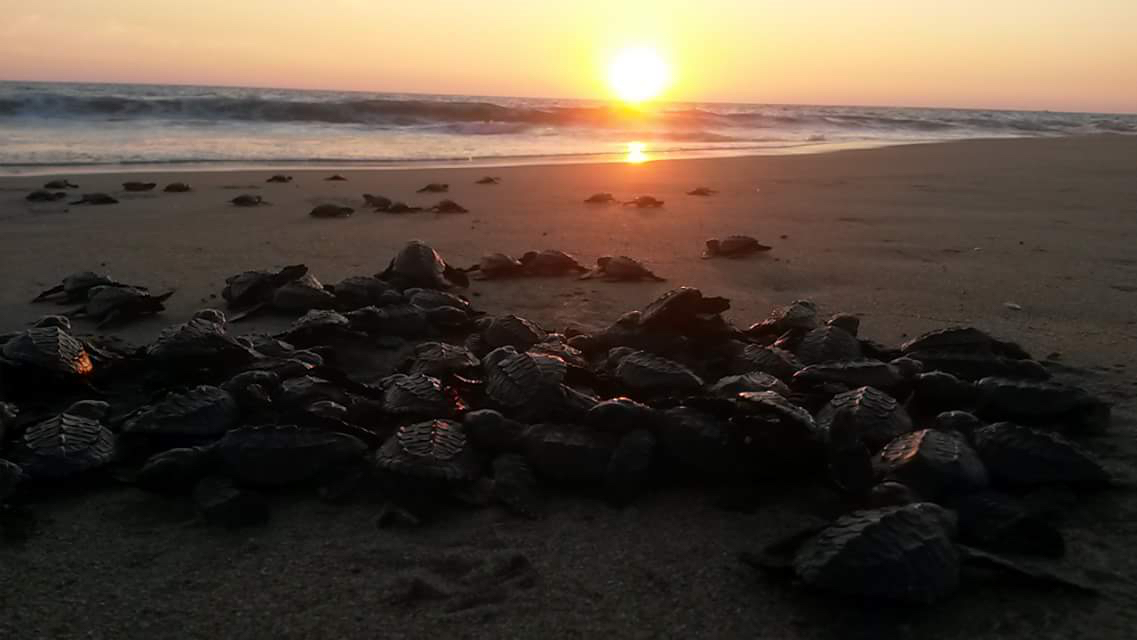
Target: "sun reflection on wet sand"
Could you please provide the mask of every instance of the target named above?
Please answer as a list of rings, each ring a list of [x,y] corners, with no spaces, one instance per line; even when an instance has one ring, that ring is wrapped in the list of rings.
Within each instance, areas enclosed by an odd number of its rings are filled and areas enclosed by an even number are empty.
[[[646,144],[639,142],[630,142],[628,145],[628,150],[625,158],[625,162],[633,164],[640,164],[648,161],[649,159],[645,152],[646,148]]]

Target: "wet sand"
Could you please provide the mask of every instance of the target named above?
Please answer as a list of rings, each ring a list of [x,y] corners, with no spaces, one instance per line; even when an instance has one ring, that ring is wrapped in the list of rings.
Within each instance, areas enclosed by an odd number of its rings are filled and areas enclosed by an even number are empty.
[[[422,238],[455,264],[473,264],[484,252],[560,248],[590,262],[602,254],[624,254],[644,260],[666,283],[623,284],[557,279],[475,283],[469,295],[485,311],[519,313],[552,328],[598,327],[681,283],[733,299],[729,317],[740,325],[759,320],[772,305],[809,297],[828,311],[857,312],[865,335],[891,344],[930,329],[964,322],[1016,339],[1041,359],[1051,354],[1062,377],[1084,384],[1116,403],[1113,432],[1085,443],[1114,466],[1129,467],[1137,458],[1134,441],[1137,337],[1137,137],[973,141],[800,156],[486,169],[340,171],[348,182],[325,182],[332,171],[295,171],[293,184],[265,184],[268,172],[145,174],[146,180],[191,182],[189,194],[117,194],[123,175],[70,175],[83,191],[111,191],[123,202],[105,207],[25,204],[23,195],[47,177],[0,178],[0,236],[6,284],[0,290],[0,330],[8,331],[52,309],[26,302],[70,271],[94,268],[156,289],[177,288],[167,313],[119,332],[139,342],[203,306],[215,305],[225,277],[242,270],[304,261],[324,282],[380,271],[405,239]],[[821,496],[775,490],[753,515],[720,511],[707,493],[692,489],[654,494],[622,511],[579,497],[556,496],[545,521],[523,522],[497,510],[456,511],[441,522],[416,531],[375,530],[373,505],[330,506],[311,496],[278,498],[270,526],[231,534],[200,526],[186,505],[129,489],[104,489],[40,506],[40,530],[24,545],[0,547],[0,637],[596,637],[922,637],[1127,638],[1137,624],[1137,561],[1129,551],[1137,526],[1137,500],[1126,490],[1083,496],[1063,525],[1071,549],[1065,565],[1085,568],[1106,592],[1095,599],[975,582],[952,601],[924,610],[874,610],[785,590],[739,567],[733,556],[786,533],[825,503]],[[424,205],[449,196],[472,210],[470,214],[393,216],[360,210],[348,220],[315,220],[306,212],[320,202],[358,205],[364,191]],[[699,260],[704,238],[732,233],[753,234],[775,250],[750,260]],[[645,192],[667,201],[661,210],[583,205],[580,200],[601,190],[626,198]],[[272,206],[241,210],[225,202],[243,191],[263,196]],[[447,196],[413,193],[426,182],[449,182]],[[720,190],[709,199],[684,195],[696,185]],[[498,186],[472,184],[486,173],[503,177]],[[268,319],[248,327],[283,326],[285,319]]]

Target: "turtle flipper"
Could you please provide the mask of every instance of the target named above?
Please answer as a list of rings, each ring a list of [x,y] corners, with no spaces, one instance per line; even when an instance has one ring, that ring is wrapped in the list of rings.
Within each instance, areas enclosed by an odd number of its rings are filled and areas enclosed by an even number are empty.
[[[269,304],[266,302],[260,302],[246,308],[240,312],[229,317],[229,322],[238,322],[246,319],[256,314]]]
[[[153,296],[153,298],[156,302],[160,303],[164,302],[170,298],[177,291],[173,289],[159,295]]]
[[[64,291],[64,284],[59,284],[42,292],[33,299],[32,302],[38,302],[46,299]]]
[[[591,279],[598,276],[599,272],[595,270],[591,270],[586,272],[577,279],[582,280],[586,280]]]
[[[655,274],[650,272],[646,275],[648,279],[659,282],[665,282],[666,279]]]
[[[958,545],[961,562],[970,566],[987,569],[1031,583],[1047,586],[1057,586],[1084,593],[1096,594],[1101,591],[1095,586],[1059,571],[1037,565],[1033,563],[1029,564],[1015,561],[1003,556],[963,545]]]

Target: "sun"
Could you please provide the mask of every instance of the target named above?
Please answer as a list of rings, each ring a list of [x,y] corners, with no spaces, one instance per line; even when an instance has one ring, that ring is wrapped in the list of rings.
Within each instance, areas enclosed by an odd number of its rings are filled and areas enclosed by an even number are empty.
[[[625,48],[613,60],[609,69],[609,83],[616,96],[622,101],[633,104],[640,103],[658,97],[670,82],[670,69],[658,52],[650,47]]]

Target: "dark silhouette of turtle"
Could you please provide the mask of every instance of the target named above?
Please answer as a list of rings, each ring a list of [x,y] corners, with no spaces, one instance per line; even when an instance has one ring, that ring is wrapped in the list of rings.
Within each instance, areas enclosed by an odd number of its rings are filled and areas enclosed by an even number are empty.
[[[975,385],[977,400],[975,410],[978,415],[992,421],[1004,420],[1033,425],[1060,426],[1064,431],[1101,433],[1109,427],[1111,410],[1109,404],[1093,396],[1083,389],[1053,382],[989,377],[979,380]]]
[[[166,185],[163,190],[164,192],[171,193],[182,193],[189,192],[192,190],[189,184],[182,182],[175,182]]]
[[[251,349],[228,334],[224,313],[215,309],[205,309],[197,312],[186,322],[168,327],[161,332],[158,337],[146,350],[147,360],[168,370],[189,370],[219,368],[225,369],[248,364],[256,357]]]
[[[333,174],[333,175],[325,178],[324,181],[347,181],[347,178],[339,174]]]
[[[614,367],[613,375],[630,395],[642,397],[655,397],[665,395],[691,395],[701,390],[704,384],[702,380],[688,368],[676,362],[642,351],[625,348],[616,348],[609,356],[610,365]]]
[[[445,387],[439,379],[424,374],[396,374],[382,380],[384,409],[388,414],[405,418],[457,418],[467,407],[452,389]]]
[[[407,372],[412,375],[421,374],[437,378],[444,379],[454,375],[472,375],[480,368],[481,362],[473,353],[463,347],[442,342],[423,342],[415,345],[408,359]]]
[[[79,188],[78,185],[72,183],[66,179],[61,179],[59,180],[51,180],[43,185],[43,189],[49,190],[68,189],[74,189]]]
[[[852,430],[856,438],[867,447],[869,451],[875,453],[894,439],[913,430],[913,423],[905,408],[893,397],[873,387],[863,387],[834,396],[830,401],[817,415],[817,424],[823,431],[828,432],[836,421],[843,415],[849,416],[850,420],[846,427]]]
[[[622,203],[624,207],[647,208],[659,208],[665,205],[663,201],[647,195],[642,195],[636,197],[631,200]]]
[[[486,176],[477,180],[474,184],[485,185],[495,185],[501,183],[501,177]]]
[[[351,276],[332,286],[331,290],[335,297],[339,308],[343,310],[350,310],[372,305],[381,306],[385,304],[402,301],[402,296],[388,283],[373,276]]]
[[[1097,460],[1088,453],[1057,434],[1042,432],[1018,425],[1003,422],[980,427],[972,435],[973,444],[994,480],[1000,483],[1013,486],[1031,486],[1053,484],[1062,484],[1074,486],[1100,487],[1110,483],[1110,476]]]
[[[391,199],[381,195],[365,194],[362,197],[366,206],[374,209],[378,211],[387,211],[393,203]]]
[[[486,254],[478,264],[469,267],[466,271],[474,274],[473,278],[482,280],[515,277],[523,273],[525,266],[521,261],[507,254],[501,253]]]
[[[336,305],[336,296],[310,273],[306,273],[300,277],[285,283],[272,292],[271,304],[274,309],[290,312],[305,312],[316,309],[330,309]]]
[[[704,259],[715,257],[740,257],[760,252],[770,251],[772,247],[763,244],[753,237],[744,235],[733,235],[718,239],[708,239],[705,243],[706,248],[703,254]]]
[[[623,434],[654,424],[661,418],[661,414],[654,408],[626,397],[617,397],[599,403],[590,409],[586,414],[583,421],[585,425],[604,431]]]
[[[726,369],[733,374],[745,374],[753,372],[765,373],[784,381],[790,381],[802,369],[802,365],[792,353],[777,347],[769,347],[753,344],[744,344],[731,356]]]
[[[808,332],[802,338],[795,352],[798,358],[803,364],[808,365],[838,361],[851,361],[859,359],[862,355],[860,345],[856,338],[845,330],[835,326],[823,326]]]
[[[256,486],[282,486],[304,482],[324,471],[360,458],[367,452],[367,445],[354,436],[338,433],[281,425],[274,426],[246,427],[229,430],[216,446],[219,457],[227,473],[241,482]]]
[[[727,420],[695,407],[680,406],[666,410],[657,427],[662,447],[670,459],[681,468],[710,476],[723,477],[745,474],[748,468]]]
[[[149,182],[130,181],[122,183],[122,190],[129,192],[144,192],[153,190],[157,185],[157,183]]]
[[[730,300],[720,297],[704,296],[700,290],[690,287],[682,287],[666,292],[643,309],[639,319],[639,326],[648,331],[672,332],[687,335],[701,333],[705,325],[705,318],[717,316],[730,308]]]
[[[515,420],[506,417],[500,412],[490,409],[480,409],[466,413],[463,419],[463,427],[471,442],[481,451],[485,451],[497,454],[521,451],[522,439],[529,426]]]
[[[1032,360],[1011,358],[990,353],[943,349],[934,351],[904,351],[905,356],[921,362],[926,371],[937,371],[949,373],[965,380],[974,381],[987,377],[1019,378],[1034,380],[1047,380],[1052,374],[1041,364]]]
[[[270,302],[273,294],[278,288],[307,274],[308,268],[302,264],[287,266],[275,272],[263,271],[247,271],[227,278],[225,287],[222,292],[222,297],[230,308],[240,310],[253,310]]]
[[[116,324],[122,324],[141,317],[158,313],[165,310],[164,302],[173,295],[174,291],[154,295],[143,289],[137,289],[132,287],[103,285],[91,289],[88,294],[88,298],[84,306],[73,311],[68,315],[87,317],[96,321],[100,328]]]
[[[420,212],[424,210],[422,207],[408,205],[407,203],[399,201],[395,201],[390,206],[383,210],[387,213],[396,214],[413,213]]]
[[[328,204],[315,206],[309,213],[310,217],[321,218],[338,218],[349,217],[354,213],[354,209],[350,207]]]
[[[418,240],[412,240],[406,244],[392,260],[386,270],[377,276],[401,289],[413,288],[448,289],[455,287],[467,287],[470,283],[464,271],[449,266],[433,248]]]
[[[906,358],[900,358],[892,362],[884,362],[868,359],[832,362],[807,366],[793,374],[792,386],[796,388],[806,388],[832,382],[854,388],[865,387],[874,387],[898,398],[906,397],[922,370],[922,366],[919,362]]]
[[[935,352],[944,351],[974,353],[986,353],[1018,360],[1030,360],[1030,355],[1017,344],[996,339],[980,329],[972,327],[951,327],[926,333],[903,344],[901,348],[905,353],[922,352]]]
[[[72,336],[69,331],[58,326],[48,326],[29,329],[9,338],[3,345],[0,363],[19,369],[26,369],[52,377],[59,377],[67,379],[81,378],[90,375],[94,369],[91,357],[83,343]]]
[[[578,262],[573,256],[562,251],[549,249],[538,252],[533,251],[527,252],[519,259],[524,266],[524,274],[534,276],[558,276],[576,273],[584,273],[590,270]]]
[[[474,354],[484,354],[500,347],[510,346],[522,352],[549,338],[548,332],[535,323],[522,317],[510,314],[505,316],[490,318],[484,318],[478,321],[476,325],[478,332],[467,340],[467,345]]]
[[[67,194],[63,192],[54,192],[42,190],[37,190],[28,193],[24,200],[31,202],[54,202],[66,198]]]
[[[375,454],[375,463],[379,470],[406,479],[419,480],[429,487],[432,482],[444,485],[464,484],[473,480],[478,472],[477,463],[461,424],[450,420],[431,420],[400,427]]]
[[[430,183],[416,191],[419,193],[444,193],[449,191],[449,185],[444,183]]]
[[[739,393],[745,392],[772,391],[788,398],[791,394],[790,388],[778,378],[770,374],[759,371],[752,371],[746,374],[725,376],[707,388],[708,393],[712,395],[727,398],[735,397]]]
[[[616,200],[612,193],[602,192],[591,195],[583,201],[588,204],[607,204],[616,202]]]
[[[710,188],[704,187],[697,187],[687,192],[687,195],[694,196],[702,196],[704,197],[713,195],[719,193],[715,190]]]
[[[24,432],[16,452],[16,460],[32,479],[61,480],[104,466],[113,460],[115,453],[115,435],[100,422],[109,412],[109,405],[105,402],[87,400],[75,403],[61,414],[31,426]]]
[[[242,207],[254,207],[269,204],[261,197],[263,196],[248,194],[241,194],[229,201],[235,206]]]
[[[350,326],[350,320],[345,316],[335,311],[324,309],[312,309],[293,322],[287,331],[277,336],[288,343],[300,347],[314,347],[320,345],[329,345],[345,341],[356,341],[360,343],[364,342],[365,335]]]
[[[88,271],[74,273],[65,277],[60,284],[46,290],[37,295],[32,301],[38,302],[62,296],[61,302],[68,303],[85,301],[93,288],[101,286],[128,286],[114,280],[107,275]],[[145,289],[142,287],[133,287],[137,289]]]
[[[818,312],[816,304],[807,300],[797,300],[786,306],[775,308],[766,320],[751,326],[745,333],[757,337],[779,336],[789,331],[809,332],[818,327]]]
[[[73,201],[69,204],[74,205],[80,205],[84,204],[93,205],[106,205],[117,204],[118,200],[108,194],[102,193],[90,193],[82,195],[79,200]]]
[[[277,174],[267,179],[266,182],[271,183],[288,183],[293,180],[292,176]]]
[[[612,281],[635,281],[644,280],[665,281],[665,279],[658,276],[638,261],[625,256],[605,256],[597,259],[596,268],[583,275],[580,279],[599,278]]]
[[[483,315],[474,310],[469,300],[462,296],[450,292],[433,289],[409,288],[404,291],[404,295],[408,303],[424,309],[434,309],[444,307],[448,307],[460,310],[472,316]]]
[[[208,385],[200,385],[181,392],[175,391],[168,394],[160,400],[143,407],[130,415],[121,426],[121,433],[177,444],[205,441],[224,435],[230,428],[237,426],[240,419],[239,407],[234,396],[224,389]]]
[[[434,213],[450,214],[463,213],[467,213],[470,211],[453,200],[446,199],[441,201],[428,210]]]
[[[873,465],[877,475],[898,481],[911,488],[925,499],[937,500],[946,495],[961,495],[987,488],[989,481],[987,470],[977,454],[960,434],[931,429],[925,429],[900,435],[884,447],[875,457]]]
[[[845,331],[850,335],[854,337],[858,336],[860,325],[860,318],[854,314],[848,313],[837,313],[830,318],[826,323],[827,326],[840,328]]]

